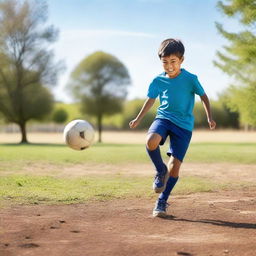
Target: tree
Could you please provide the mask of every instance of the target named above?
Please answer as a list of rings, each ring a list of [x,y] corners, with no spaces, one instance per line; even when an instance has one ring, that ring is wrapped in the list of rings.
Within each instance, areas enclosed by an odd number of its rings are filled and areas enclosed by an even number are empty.
[[[130,78],[126,67],[115,57],[109,54],[99,51],[90,55],[81,61],[71,74],[71,78],[68,86],[71,88],[75,97],[79,98],[82,104],[82,112],[92,116],[96,117],[99,135],[99,142],[101,142],[102,122],[103,115],[111,115],[120,112],[127,94],[127,87],[130,83]]]
[[[44,1],[40,1],[26,0],[22,1],[14,0],[5,0],[0,2],[0,111],[4,116],[6,121],[16,123],[20,128],[22,136],[21,143],[27,143],[26,130],[26,124],[29,119],[41,119],[45,115],[51,111],[53,104],[53,98],[48,89],[44,88],[43,84],[48,85],[52,85],[56,83],[57,74],[60,69],[60,64],[53,63],[53,52],[49,49],[49,45],[57,39],[58,31],[52,26],[46,26],[47,14],[47,7]]]
[[[132,99],[134,100],[126,101],[126,102],[124,106],[124,109],[122,113],[122,128],[125,129],[130,129],[129,127],[129,123],[139,112],[141,108],[145,101],[145,99]],[[146,130],[151,124],[155,118],[158,104],[155,104],[149,111],[140,123],[140,125],[135,129],[140,130]]]
[[[226,107],[225,100],[225,95],[223,94],[218,96],[219,97],[218,101],[211,101],[211,107],[212,111],[214,114],[215,119],[218,120],[218,128],[231,128],[236,129],[239,127],[238,122],[238,117],[237,112],[230,112],[230,110]],[[205,112],[203,106],[201,102],[197,102],[196,101],[194,110],[195,124],[195,128],[208,128],[208,125],[206,121]]]
[[[67,120],[68,116],[68,114],[66,110],[62,108],[58,108],[60,109],[56,109],[53,114],[53,117],[52,118],[55,123],[63,123]]]
[[[256,113],[256,98],[255,87],[253,90],[253,86],[241,87],[233,86],[231,85],[223,94],[224,97],[223,100],[224,103],[232,113],[232,114],[239,113],[239,119],[240,123],[244,125],[246,130],[250,127],[248,126],[254,126],[256,125],[255,121]]]
[[[216,23],[216,26],[221,35],[227,39],[230,43],[230,45],[224,47],[224,53],[218,51],[217,54],[219,60],[214,62],[215,65],[228,74],[233,77],[236,83],[229,88],[226,93],[226,102],[231,111],[238,111],[241,123],[245,125],[249,125],[256,126],[256,50],[256,29],[256,4],[255,0],[227,0],[228,4],[225,4],[221,1],[218,2],[218,6],[221,11],[229,17],[238,17],[245,30],[235,33],[226,32],[221,24]]]

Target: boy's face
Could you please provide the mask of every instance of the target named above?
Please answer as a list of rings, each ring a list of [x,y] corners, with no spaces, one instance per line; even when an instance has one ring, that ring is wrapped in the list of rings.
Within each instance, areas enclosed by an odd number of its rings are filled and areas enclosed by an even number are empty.
[[[163,57],[162,56],[161,61],[163,65],[164,70],[169,78],[174,78],[180,74],[180,68],[182,63],[184,59],[184,57],[182,57],[180,58],[175,55],[168,55],[170,56]]]

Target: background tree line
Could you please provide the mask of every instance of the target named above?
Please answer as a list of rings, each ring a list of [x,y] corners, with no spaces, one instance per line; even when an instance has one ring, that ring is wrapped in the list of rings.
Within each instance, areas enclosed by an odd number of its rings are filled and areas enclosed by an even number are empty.
[[[74,119],[83,118],[87,120],[97,127],[97,122],[96,118],[83,112],[81,103],[75,103],[69,104],[58,102],[56,102],[52,113],[46,116],[44,120],[39,122],[48,123],[64,124]],[[141,107],[145,99],[135,99],[131,100],[126,100],[123,105],[121,112],[115,114],[109,115],[104,117],[102,121],[102,125],[104,129],[129,129],[128,124],[131,119],[137,114]],[[218,129],[237,129],[241,128],[239,125],[239,116],[237,112],[231,112],[225,105],[224,101],[220,98],[221,99],[215,101],[211,101],[214,115],[218,121]],[[195,103],[194,113],[195,119],[195,128],[203,129],[208,128],[205,115],[202,104],[199,101]],[[157,101],[155,104],[143,120],[137,130],[144,130],[148,128],[155,116],[156,111],[157,107]]]
[[[27,121],[38,120],[53,121],[57,123],[63,123],[71,117],[64,105],[54,109],[54,98],[51,92],[51,86],[55,85],[58,73],[61,69],[61,63],[53,61],[54,54],[50,47],[52,43],[57,40],[58,30],[52,26],[47,26],[47,5],[45,1],[27,0],[2,0],[0,4],[0,118],[8,123],[16,123],[20,128],[23,143],[27,143],[26,130]],[[220,34],[229,41],[229,45],[223,47],[223,51],[217,51],[217,60],[213,60],[215,65],[236,81],[226,90],[221,93],[217,101],[212,101],[212,108],[214,117],[218,122],[218,128],[256,127],[256,37],[255,33],[256,9],[256,4],[254,0],[227,0],[218,2],[219,11],[232,18],[237,18],[243,26],[244,30],[237,32],[227,32],[221,24],[216,23],[216,27]],[[105,52],[99,51],[83,58],[71,74],[67,87],[74,100],[78,103],[78,116],[72,118],[84,118],[93,123],[101,135],[102,127],[127,129],[129,121],[138,113],[144,100],[137,100],[125,101],[131,80],[128,70],[118,58]],[[202,106],[199,101],[195,106],[195,128],[203,128],[207,126]],[[156,106],[148,113],[138,129],[147,129],[155,116]]]

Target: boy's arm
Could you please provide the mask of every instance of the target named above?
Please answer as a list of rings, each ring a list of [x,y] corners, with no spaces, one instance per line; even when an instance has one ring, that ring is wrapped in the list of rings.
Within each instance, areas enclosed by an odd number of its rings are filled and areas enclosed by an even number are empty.
[[[201,98],[201,99],[204,107],[208,122],[210,129],[215,129],[216,125],[216,123],[212,118],[211,110],[210,105],[210,103],[208,98],[206,94],[203,95],[199,97]]]
[[[153,105],[155,101],[155,99],[153,98],[148,98],[145,102],[136,118],[129,123],[130,128],[136,128],[145,115],[150,109]]]

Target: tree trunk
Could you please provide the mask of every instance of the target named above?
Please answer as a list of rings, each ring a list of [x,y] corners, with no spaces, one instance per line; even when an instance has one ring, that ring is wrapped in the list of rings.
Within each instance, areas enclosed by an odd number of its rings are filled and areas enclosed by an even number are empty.
[[[20,144],[21,143],[28,143],[27,139],[26,128],[26,123],[24,122],[25,123],[20,123],[19,125],[22,137]]]
[[[99,137],[98,142],[101,143],[102,141],[101,132],[102,134],[102,115],[100,115],[102,114],[98,115],[98,121],[97,119],[98,123],[98,131]]]

